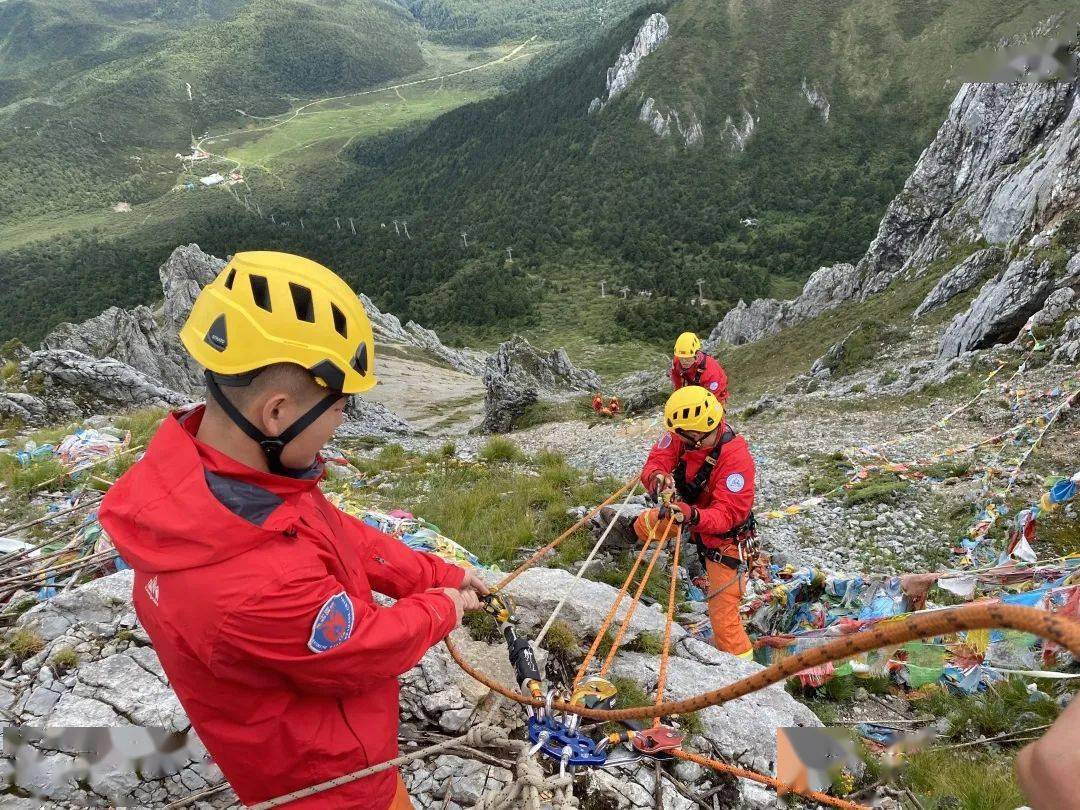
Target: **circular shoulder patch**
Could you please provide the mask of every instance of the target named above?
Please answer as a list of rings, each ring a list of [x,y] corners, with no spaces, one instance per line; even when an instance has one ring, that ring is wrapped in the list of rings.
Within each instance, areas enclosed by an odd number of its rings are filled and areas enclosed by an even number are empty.
[[[745,480],[742,474],[736,473],[731,473],[726,479],[726,486],[729,491],[737,493],[743,489],[745,485]]]
[[[665,432],[657,444],[657,449],[665,449],[670,445],[672,440],[672,436],[670,432]]]
[[[718,386],[718,382],[714,381],[709,386],[709,390],[713,391],[717,390]]]

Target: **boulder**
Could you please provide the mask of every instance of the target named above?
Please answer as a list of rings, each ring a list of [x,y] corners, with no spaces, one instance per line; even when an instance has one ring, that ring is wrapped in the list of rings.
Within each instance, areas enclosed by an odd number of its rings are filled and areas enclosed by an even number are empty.
[[[362,437],[397,437],[416,433],[415,428],[392,412],[383,405],[358,395],[350,396],[345,411],[345,420],[335,433],[339,438]]]
[[[203,379],[201,369],[186,353],[179,341],[178,335],[191,310],[195,300],[202,288],[214,280],[226,264],[223,260],[203,252],[196,243],[175,248],[158,270],[164,297],[161,313],[161,328],[166,351],[179,379],[173,385],[166,377],[162,380],[183,392],[198,393],[203,390]]]
[[[1053,357],[1054,361],[1060,363],[1075,363],[1080,362],[1080,315],[1067,321],[1059,340],[1058,346]]]
[[[956,296],[971,289],[984,279],[989,270],[1002,262],[1005,256],[1004,250],[994,247],[976,251],[942,276],[913,314],[913,318],[917,319],[923,315],[943,307]]]
[[[636,413],[655,410],[662,407],[672,389],[670,378],[665,369],[654,369],[629,373],[615,382],[612,388],[622,404],[624,411]]]
[[[954,318],[942,337],[938,357],[944,359],[955,357],[966,351],[986,347],[1013,339],[1031,316],[1041,308],[1056,284],[1050,261],[1039,262],[1033,252],[1013,261],[1002,271],[984,285],[968,309]]]
[[[527,570],[509,584],[505,590],[515,602],[522,629],[526,635],[534,635],[546,621],[560,600],[567,598],[558,618],[565,623],[579,639],[591,642],[619,591],[607,584],[586,579],[578,579],[564,569],[535,567]],[[631,643],[643,633],[663,635],[666,617],[657,605],[639,604],[627,628],[624,643]],[[630,599],[625,598],[614,620],[620,623],[628,610]],[[672,638],[676,640],[685,637],[688,633],[676,624],[672,629]],[[500,578],[493,576],[492,582]]]
[[[483,380],[487,392],[485,399],[485,419],[480,429],[489,432],[507,432],[529,406],[541,399],[558,401],[578,393],[600,390],[601,380],[595,372],[575,367],[562,348],[546,353],[536,349],[523,337],[516,335],[500,345],[496,353],[487,358]]]
[[[26,425],[33,426],[40,426],[48,423],[49,416],[48,406],[43,400],[30,394],[21,392],[0,392],[0,420],[13,419]]]
[[[1064,287],[1054,291],[1046,300],[1042,308],[1032,316],[1030,324],[1034,327],[1050,327],[1067,313],[1076,307],[1078,300],[1078,294],[1070,287]]]
[[[787,693],[780,683],[733,701],[703,710],[699,713],[704,729],[702,737],[713,753],[737,764],[770,774],[775,773],[776,745],[776,729],[781,727],[822,725],[814,713]],[[664,700],[679,700],[724,686],[761,670],[762,666],[724,653],[697,639],[686,637],[672,644],[674,654],[669,660]],[[659,660],[657,656],[626,652],[618,657],[611,670],[613,675],[632,679],[654,695],[658,680]]]

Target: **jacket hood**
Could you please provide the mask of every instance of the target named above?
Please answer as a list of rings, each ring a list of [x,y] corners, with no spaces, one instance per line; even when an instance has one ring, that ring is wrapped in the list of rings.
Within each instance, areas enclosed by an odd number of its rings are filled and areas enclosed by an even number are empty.
[[[201,442],[195,436],[205,411],[202,406],[190,411],[170,414],[163,422],[147,448],[145,455],[110,488],[102,503],[99,518],[123,559],[138,571],[156,573],[215,564],[255,548],[268,539],[290,531],[299,518],[298,499],[316,487],[322,476],[321,465],[311,477],[293,478],[256,470]],[[239,516],[213,494],[207,480],[207,472],[233,479],[271,492],[282,501],[259,525]]]

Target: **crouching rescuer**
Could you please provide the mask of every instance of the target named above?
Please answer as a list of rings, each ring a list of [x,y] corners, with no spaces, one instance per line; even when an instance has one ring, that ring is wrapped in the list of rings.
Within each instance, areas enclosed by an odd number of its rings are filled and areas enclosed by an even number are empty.
[[[398,676],[416,665],[426,651],[460,623],[464,609],[476,609],[487,587],[473,575],[434,556],[414,551],[332,506],[318,487],[324,473],[319,451],[342,421],[346,397],[375,385],[372,327],[356,294],[331,270],[301,257],[272,252],[240,252],[199,295],[180,336],[185,348],[206,371],[207,404],[166,417],[141,461],[115,483],[104,500],[100,518],[123,557],[135,569],[134,600],[138,617],[152,640],[164,670],[200,738],[244,804],[250,805],[396,758],[398,754]],[[294,808],[412,808],[395,768],[289,803]],[[397,599],[391,607],[376,604],[373,590]]]
[[[699,386],[686,386],[672,393],[665,406],[664,417],[667,430],[650,452],[641,475],[642,483],[661,506],[643,512],[635,522],[635,531],[641,540],[659,534],[669,513],[695,545],[706,566],[708,584],[708,610],[716,648],[745,659],[752,658],[752,644],[743,627],[738,610],[746,584],[748,560],[755,534],[753,512],[755,466],[747,444],[725,421],[723,406],[711,392]]]

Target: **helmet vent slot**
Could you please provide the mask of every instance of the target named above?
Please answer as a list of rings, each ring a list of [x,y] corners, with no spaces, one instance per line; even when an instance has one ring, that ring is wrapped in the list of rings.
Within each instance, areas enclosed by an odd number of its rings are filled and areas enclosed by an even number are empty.
[[[344,315],[336,305],[331,304],[331,307],[335,329],[340,336],[347,339],[348,337],[347,321]]]
[[[231,290],[233,287],[236,275],[236,269],[232,268],[229,273],[224,284],[225,288]]]
[[[315,323],[315,317],[311,291],[309,288],[289,282],[289,286],[297,319],[303,321],[311,323]]]
[[[272,309],[268,283],[266,277],[255,275],[250,275],[249,280],[253,298],[256,305],[267,312],[272,312]]]

